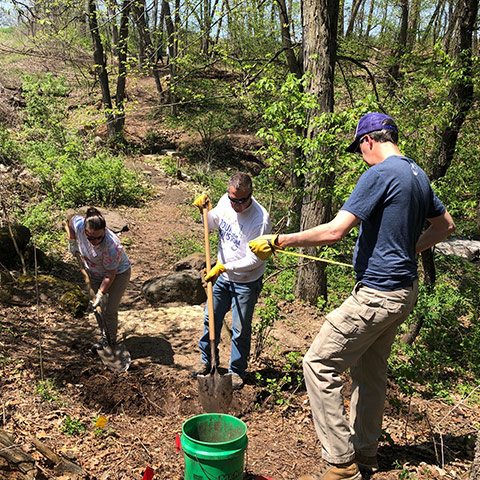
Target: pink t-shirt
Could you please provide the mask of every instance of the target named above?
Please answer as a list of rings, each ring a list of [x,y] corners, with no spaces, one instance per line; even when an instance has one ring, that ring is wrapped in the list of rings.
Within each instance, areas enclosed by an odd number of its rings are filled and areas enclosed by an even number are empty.
[[[75,216],[72,220],[72,224],[78,243],[79,250],[82,256],[87,272],[94,278],[103,279],[107,271],[116,269],[118,274],[125,272],[131,265],[127,255],[118,237],[106,227],[105,232],[105,237],[99,245],[94,246],[87,239],[85,231],[85,219],[81,216]]]

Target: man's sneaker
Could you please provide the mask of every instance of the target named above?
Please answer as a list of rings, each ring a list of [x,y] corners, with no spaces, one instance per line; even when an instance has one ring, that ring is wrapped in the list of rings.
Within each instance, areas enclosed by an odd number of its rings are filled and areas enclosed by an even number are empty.
[[[350,461],[350,463],[334,465],[328,463],[323,472],[319,474],[309,475],[305,475],[299,478],[299,480],[362,480],[362,476],[356,463]]]
[[[232,389],[235,390],[239,390],[243,388],[244,384],[244,382],[241,376],[237,374],[233,373],[231,374],[232,384]]]
[[[355,462],[357,463],[360,470],[367,473],[374,473],[378,471],[379,467],[378,463],[377,456],[365,456],[356,451],[355,456]]]
[[[197,377],[199,375],[207,375],[211,370],[211,364],[209,363],[199,362],[192,370],[191,372],[193,377]]]

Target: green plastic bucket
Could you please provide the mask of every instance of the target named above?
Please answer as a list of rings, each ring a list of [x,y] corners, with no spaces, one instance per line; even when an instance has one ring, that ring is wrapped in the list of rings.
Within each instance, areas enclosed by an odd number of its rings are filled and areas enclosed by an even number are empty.
[[[239,480],[243,478],[244,468],[245,452],[248,442],[247,435],[247,427],[245,423],[233,416],[225,414],[212,413],[199,415],[189,419],[182,425],[181,446],[184,454],[185,468],[184,480]]]

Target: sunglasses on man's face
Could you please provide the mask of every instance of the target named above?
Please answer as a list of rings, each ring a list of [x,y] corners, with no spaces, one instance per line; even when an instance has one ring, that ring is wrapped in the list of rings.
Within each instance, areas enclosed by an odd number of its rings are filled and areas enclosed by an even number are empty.
[[[231,202],[237,204],[241,204],[239,205],[246,203],[250,198],[252,194],[250,193],[247,197],[239,199],[233,198],[228,195],[228,198]]]

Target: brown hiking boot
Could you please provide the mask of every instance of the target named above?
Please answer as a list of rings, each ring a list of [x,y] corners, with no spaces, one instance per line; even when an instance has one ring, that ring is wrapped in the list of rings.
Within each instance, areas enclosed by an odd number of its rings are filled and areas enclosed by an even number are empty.
[[[244,382],[241,376],[237,374],[233,373],[231,375],[232,385],[232,389],[235,390],[239,390],[243,388],[244,384]]]
[[[209,363],[204,363],[200,361],[192,370],[191,372],[193,377],[197,377],[199,375],[207,375],[211,370],[211,364]]]
[[[356,463],[350,461],[350,463],[334,465],[332,464],[327,464],[322,474],[305,475],[299,478],[299,480],[362,480],[362,476],[360,472]]]
[[[357,463],[360,470],[367,473],[374,473],[378,471],[379,467],[378,463],[377,456],[367,456],[363,455],[356,451],[355,456],[355,462]]]

